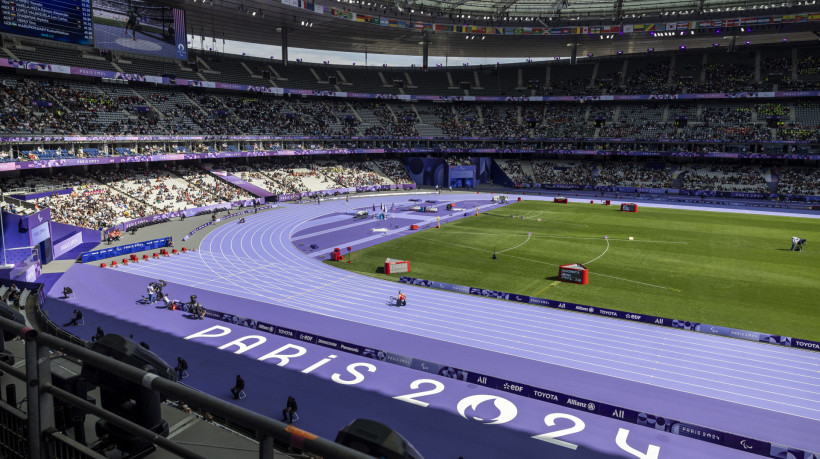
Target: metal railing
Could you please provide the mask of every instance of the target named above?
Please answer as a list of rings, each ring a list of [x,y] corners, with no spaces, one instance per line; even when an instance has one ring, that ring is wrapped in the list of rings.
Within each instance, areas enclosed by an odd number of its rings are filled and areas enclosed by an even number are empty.
[[[280,444],[291,445],[303,451],[325,457],[344,459],[366,459],[370,456],[310,433],[192,389],[65,340],[0,317],[0,329],[14,333],[25,341],[25,373],[0,360],[0,371],[26,382],[27,411],[25,424],[27,431],[26,456],[34,458],[63,457],[94,457],[82,451],[57,455],[57,449],[71,449],[72,443],[67,437],[59,438],[59,444],[55,445],[55,427],[53,397],[100,418],[180,457],[202,459],[201,454],[59,388],[51,384],[50,350],[79,359],[86,365],[116,374],[121,378],[181,401],[201,408],[217,416],[241,425],[255,432],[259,441],[259,458],[273,459],[274,441]],[[3,420],[0,435],[7,437],[3,431],[21,423],[19,414],[16,422],[10,422],[14,416],[6,404],[0,404],[0,416]],[[6,457],[19,457],[20,452],[7,456],[10,445],[4,441],[0,446],[0,451]],[[17,438],[22,436],[19,428]],[[8,435],[12,440],[16,435]]]

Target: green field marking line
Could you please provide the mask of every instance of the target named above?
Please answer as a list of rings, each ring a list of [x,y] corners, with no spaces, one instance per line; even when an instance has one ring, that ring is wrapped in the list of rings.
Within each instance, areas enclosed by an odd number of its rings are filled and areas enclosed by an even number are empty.
[[[522,243],[511,248],[496,252],[499,253],[503,253],[508,251],[513,250],[526,244],[531,239],[532,235],[530,234],[528,234],[527,239],[523,242]]]
[[[536,294],[531,296],[535,297],[539,297],[548,290],[553,287],[561,283],[561,281],[557,280],[546,286],[542,289],[535,293]]]
[[[610,247],[609,239],[607,237],[606,242],[606,248],[603,253],[602,253],[597,257],[585,263],[582,264],[587,265],[599,259],[608,252],[608,251]]]
[[[688,244],[691,242],[685,241],[670,241],[648,240],[640,240],[636,239],[631,241],[625,238],[608,238],[613,241],[627,241],[631,243],[649,243],[672,244]],[[533,235],[532,238],[539,239],[564,239],[587,240],[600,240],[602,237],[589,237],[567,236],[534,235]],[[463,234],[478,235],[482,236],[486,235],[505,236],[509,236],[514,235],[509,233],[481,232],[455,231],[450,230],[446,234]]]

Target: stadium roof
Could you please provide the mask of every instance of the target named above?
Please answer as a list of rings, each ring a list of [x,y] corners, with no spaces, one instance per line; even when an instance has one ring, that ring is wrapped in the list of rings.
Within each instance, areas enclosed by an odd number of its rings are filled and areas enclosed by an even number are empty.
[[[410,28],[388,27],[335,17],[332,13],[333,8],[372,18],[456,25],[470,24],[485,27],[570,27],[648,22],[691,21],[752,16],[793,14],[820,11],[816,0],[780,3],[728,0],[553,0],[448,0],[443,2],[428,0],[386,2],[382,0],[329,0],[324,4],[314,4],[323,14],[304,8],[308,5],[295,0],[264,1],[260,0],[167,0],[163,3],[186,9],[188,34],[262,44],[281,45],[281,28],[288,29],[288,47],[364,53],[396,54],[421,56],[424,39],[429,43],[430,55],[456,57],[493,57],[548,58],[569,56],[568,44],[578,43],[578,56],[594,55],[598,56],[644,52],[650,47],[657,51],[677,49],[682,45],[690,49],[710,47],[717,43],[728,45],[727,36],[737,33],[739,28],[713,33],[666,34],[662,36],[643,33],[543,36],[479,35],[474,38],[465,34],[431,30],[426,33]],[[754,45],[770,42],[816,40],[819,22],[800,24],[770,24],[755,26],[750,33],[747,29],[740,44],[750,39]],[[215,47],[206,41],[205,48],[221,49],[218,40]],[[290,59],[300,57],[291,52]],[[562,13],[551,16],[553,10]]]

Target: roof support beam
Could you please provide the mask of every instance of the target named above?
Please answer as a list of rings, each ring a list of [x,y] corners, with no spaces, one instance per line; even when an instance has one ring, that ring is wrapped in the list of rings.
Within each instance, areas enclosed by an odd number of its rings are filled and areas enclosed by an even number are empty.
[[[621,21],[622,19],[622,14],[623,0],[617,0],[614,11],[613,20],[617,21]],[[700,0],[700,1],[702,5],[704,0]]]

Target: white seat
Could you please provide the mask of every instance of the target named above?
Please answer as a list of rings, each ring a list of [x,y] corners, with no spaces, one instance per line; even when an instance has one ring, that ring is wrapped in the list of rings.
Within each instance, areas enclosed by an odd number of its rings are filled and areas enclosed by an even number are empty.
[[[244,399],[246,396],[244,389],[242,391],[241,389],[238,395],[239,400],[240,399]]]

